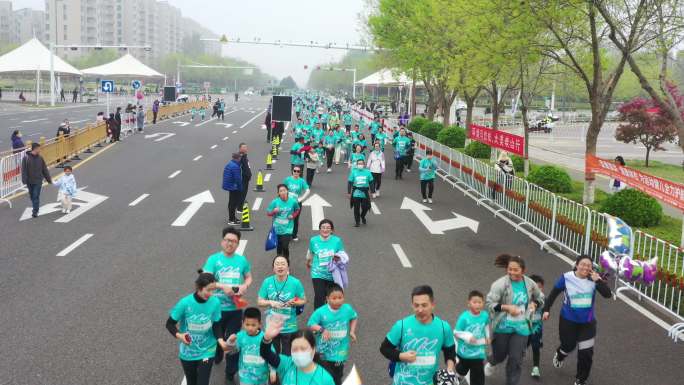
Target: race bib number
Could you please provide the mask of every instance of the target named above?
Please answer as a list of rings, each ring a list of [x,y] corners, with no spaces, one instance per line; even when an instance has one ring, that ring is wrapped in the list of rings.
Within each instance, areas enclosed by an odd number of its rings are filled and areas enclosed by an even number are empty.
[[[247,354],[243,356],[243,362],[246,364],[261,365],[265,363],[264,359],[260,356]]]
[[[416,357],[416,361],[412,363],[409,363],[409,365],[414,366],[425,366],[430,367],[434,366],[436,362],[436,358],[435,355],[427,355],[423,356],[418,356]]]
[[[236,279],[239,279],[241,275],[239,271],[225,271],[227,272],[222,272],[220,273],[220,277],[221,283],[228,283]]]
[[[330,330],[329,332],[330,338],[335,339],[342,339],[346,337],[347,335],[347,330],[345,329],[341,330],[333,330],[335,331]]]
[[[285,218],[276,218],[275,222],[282,225],[287,225],[289,223],[289,219]]]
[[[212,324],[211,321],[206,321],[208,322],[200,323],[188,322],[187,325],[187,331],[193,333],[201,333],[205,332],[210,329]]]

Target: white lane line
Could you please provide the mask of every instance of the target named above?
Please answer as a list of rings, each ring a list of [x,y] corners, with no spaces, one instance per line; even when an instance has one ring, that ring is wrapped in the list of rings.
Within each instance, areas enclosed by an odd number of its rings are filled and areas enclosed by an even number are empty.
[[[39,118],[41,119],[29,120],[21,121],[21,123],[30,123],[42,121],[48,120],[48,118]]]
[[[264,199],[260,197],[256,197],[254,203],[252,207],[252,211],[258,211],[263,200]]]
[[[194,159],[193,157],[193,161],[197,161],[201,159],[202,157],[202,155],[200,155],[196,156]]]
[[[241,129],[243,128],[253,121],[258,117],[264,113],[266,112],[264,111],[261,112],[257,114],[249,120],[243,124],[240,128]]]
[[[172,179],[176,177],[177,175],[181,173],[182,170],[178,170],[172,173],[172,174],[168,176],[168,179]]]
[[[411,268],[412,266],[405,253],[399,244],[392,244],[392,246],[399,259],[401,263],[404,268]]]
[[[56,256],[61,257],[68,255],[69,253],[85,242],[94,235],[89,233],[84,235],[80,238],[64,249],[57,254]]]
[[[248,240],[243,239],[239,241],[239,244],[236,250],[236,253],[242,255],[244,255],[244,251],[246,248],[248,241]]]
[[[129,202],[129,206],[135,206],[150,195],[151,194],[143,194],[136,199],[130,203]]]
[[[217,119],[218,118],[211,118],[205,121],[195,125],[195,127],[198,127],[203,125],[207,123]]]
[[[221,140],[226,141],[227,141],[229,137],[225,137]]]
[[[237,109],[235,110],[233,110],[229,112],[225,113],[224,114],[224,115],[228,115],[238,111]]]
[[[216,145],[217,144],[213,145],[209,148],[213,150],[214,149],[218,146]]]
[[[375,202],[371,202],[371,211],[372,211],[374,215],[380,215],[381,213],[378,207]]]
[[[69,122],[74,124],[89,121],[86,119],[82,120],[72,121]]]
[[[237,132],[237,130],[232,131],[233,134],[236,134]]]
[[[269,173],[265,175],[264,178],[264,182],[269,182],[271,177],[271,174]]]
[[[43,133],[39,132],[37,133],[31,134],[26,137],[30,137],[40,135]]]

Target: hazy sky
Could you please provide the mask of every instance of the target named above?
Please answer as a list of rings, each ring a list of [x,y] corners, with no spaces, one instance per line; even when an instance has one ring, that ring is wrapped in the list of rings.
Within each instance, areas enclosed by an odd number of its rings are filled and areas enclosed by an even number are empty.
[[[302,42],[314,40],[323,43],[332,42],[341,43],[357,43],[360,39],[358,14],[363,10],[364,0],[172,0],[167,0],[173,5],[181,9],[183,15],[194,19],[218,34],[225,34],[230,38],[238,37],[242,40],[253,40],[256,36],[265,41],[277,40]],[[303,68],[306,63],[311,70],[316,64],[326,63],[344,56],[345,51],[308,48],[264,46],[252,46],[244,44],[224,46],[224,55],[241,58],[256,64],[266,72],[280,78],[291,74],[299,86],[305,86],[309,74]],[[44,9],[44,0],[13,0],[14,9],[25,7]]]

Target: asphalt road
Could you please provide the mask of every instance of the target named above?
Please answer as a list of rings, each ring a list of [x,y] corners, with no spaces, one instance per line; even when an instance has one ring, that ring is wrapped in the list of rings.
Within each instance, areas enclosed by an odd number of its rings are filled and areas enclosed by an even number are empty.
[[[147,127],[145,135],[135,135],[94,155],[74,172],[80,186],[87,186],[86,192],[107,196],[106,200],[67,223],[54,222],[63,215],[56,212],[25,221],[18,220],[29,203],[25,196],[15,199],[15,207],[0,206],[0,266],[0,340],[7,351],[0,362],[0,383],[33,385],[84,384],[180,384],[183,376],[177,357],[177,344],[163,326],[169,310],[181,296],[192,291],[195,272],[217,248],[226,218],[227,194],[221,190],[221,170],[241,141],[249,145],[252,171],[262,168],[268,147],[262,125],[267,98],[254,98],[228,110],[224,124],[213,121],[183,125],[189,116]],[[547,280],[547,293],[558,275],[570,268],[564,261],[539,250],[538,245],[449,186],[437,181],[434,206],[426,213],[433,221],[453,217],[453,212],[480,222],[477,233],[465,227],[431,235],[412,212],[400,209],[404,197],[420,200],[417,167],[401,181],[393,180],[393,160],[389,160],[381,197],[375,201],[379,214],[369,213],[368,225],[355,229],[346,194],[347,169],[340,164],[329,174],[317,174],[312,189],[332,206],[324,208],[326,217],[333,219],[352,259],[347,299],[359,312],[358,344],[353,347],[348,367],[355,362],[365,385],[387,384],[386,362],[377,349],[392,323],[411,312],[410,289],[419,284],[431,284],[436,291],[437,313],[452,324],[465,306],[468,290],[484,290],[504,272],[492,266],[495,255],[505,252],[523,255],[530,273],[542,274]],[[682,384],[684,345],[669,341],[664,330],[620,301],[598,299],[599,329],[591,383],[605,385],[654,383],[668,385]],[[247,195],[251,207],[258,196],[264,201],[252,214],[253,232],[244,232],[245,254],[252,263],[255,282],[247,298],[253,304],[262,279],[271,274],[270,263],[274,253],[263,251],[263,244],[270,222],[263,210],[274,197],[275,186],[289,173],[288,156],[282,156],[265,185],[266,192]],[[571,356],[562,370],[552,369],[551,357],[558,340],[557,329],[559,302],[545,328],[540,382],[530,379],[531,357],[526,360],[521,384],[572,384],[576,357]],[[311,210],[306,207],[300,222],[300,242],[291,244],[292,274],[303,280],[308,297],[314,296],[304,262],[308,239],[312,235]],[[184,227],[170,226],[190,204],[182,200],[209,190],[216,203],[205,203]],[[50,186],[43,189],[43,204],[52,204],[57,192]],[[400,245],[412,267],[404,267],[393,245]],[[214,370],[212,384],[222,384],[222,367]],[[497,385],[505,383],[501,372],[486,382]],[[69,251],[69,246],[89,233],[93,236]],[[299,324],[303,325],[313,309],[308,304]]]

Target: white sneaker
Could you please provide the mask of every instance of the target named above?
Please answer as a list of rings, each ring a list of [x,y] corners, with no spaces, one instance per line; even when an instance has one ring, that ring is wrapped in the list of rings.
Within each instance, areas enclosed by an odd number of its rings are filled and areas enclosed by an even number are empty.
[[[328,168],[326,172],[329,173],[331,173],[332,169],[331,171],[331,168]]]
[[[558,352],[555,352],[554,354],[552,363],[555,368],[562,368],[564,363],[563,361],[558,359]]]
[[[61,209],[61,213],[66,213],[66,209]]]
[[[64,211],[66,212],[64,213],[68,214],[72,211],[69,209],[68,209]]]
[[[379,197],[380,195],[380,190],[377,190],[375,195],[377,196],[375,197]]]
[[[427,199],[422,199],[423,204],[424,203],[427,203]]]
[[[486,377],[489,377],[493,375],[496,367],[488,362],[487,362],[484,367],[484,373]]]
[[[540,371],[539,367],[536,366],[532,368],[531,375],[534,378],[539,378],[540,376]]]
[[[428,198],[428,203],[431,203],[432,205],[433,202],[431,198]]]

